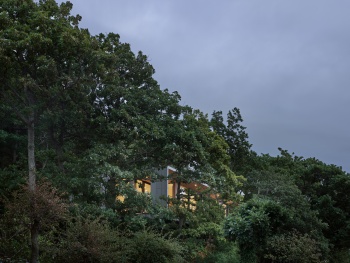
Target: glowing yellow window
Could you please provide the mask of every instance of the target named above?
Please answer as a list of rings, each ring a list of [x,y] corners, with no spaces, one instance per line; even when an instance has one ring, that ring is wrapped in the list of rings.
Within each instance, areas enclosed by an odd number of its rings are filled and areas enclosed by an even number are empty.
[[[150,182],[142,180],[136,180],[135,184],[135,188],[137,192],[147,193],[151,193],[151,186]]]
[[[174,184],[169,181],[168,186],[168,195],[170,198],[174,198]]]
[[[136,180],[135,185],[135,190],[138,192],[143,192],[143,182],[140,180]]]
[[[144,193],[151,193],[151,184],[146,182],[144,182]]]

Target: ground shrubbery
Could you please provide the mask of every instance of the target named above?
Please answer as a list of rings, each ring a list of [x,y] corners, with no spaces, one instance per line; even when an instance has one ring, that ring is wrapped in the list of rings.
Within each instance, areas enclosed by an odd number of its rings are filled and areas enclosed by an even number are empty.
[[[117,262],[115,263],[124,262],[130,263],[137,262],[183,262],[183,248],[179,242],[174,238],[166,237],[149,229],[143,229],[133,232],[128,229],[123,230],[113,227],[107,219],[111,219],[111,215],[103,216],[105,209],[89,206],[89,211],[95,210],[96,217],[93,213],[86,217],[86,212],[76,207],[72,210],[73,214],[66,211],[61,213],[62,217],[57,220],[52,217],[45,217],[42,213],[44,225],[42,225],[39,243],[41,248],[40,253],[40,260],[43,262],[72,262],[76,263],[83,262]],[[30,214],[26,213],[18,213],[12,208],[16,207],[19,209],[26,204],[19,204],[26,191],[15,195],[16,202],[13,201],[5,206],[5,213],[0,219],[1,230],[0,235],[0,260],[3,262],[17,262],[26,261],[29,254],[28,244],[30,236]],[[46,215],[52,215],[52,208],[45,206],[47,202],[40,205],[42,210],[46,207]],[[58,205],[65,204],[61,200]],[[66,203],[63,207],[69,207]],[[27,211],[25,209],[17,211]],[[113,217],[118,217],[115,213]]]

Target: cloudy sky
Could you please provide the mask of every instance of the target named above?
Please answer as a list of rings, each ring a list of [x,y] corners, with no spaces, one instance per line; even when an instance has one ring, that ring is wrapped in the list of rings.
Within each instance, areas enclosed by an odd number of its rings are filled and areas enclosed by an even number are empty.
[[[315,157],[327,163],[337,164],[350,173],[350,125],[349,121],[350,105],[350,0],[263,0],[150,0],[146,1],[138,0],[72,0],[74,14],[79,13],[83,18],[81,26],[89,29],[92,34],[113,32],[120,34],[122,42],[129,42],[134,52],[141,51],[148,56],[150,62],[156,70],[155,78],[163,89],[180,92],[182,98],[182,102],[210,114],[215,110],[221,110],[225,113],[234,107],[240,108],[254,150],[258,153],[278,154],[278,146],[304,157]]]

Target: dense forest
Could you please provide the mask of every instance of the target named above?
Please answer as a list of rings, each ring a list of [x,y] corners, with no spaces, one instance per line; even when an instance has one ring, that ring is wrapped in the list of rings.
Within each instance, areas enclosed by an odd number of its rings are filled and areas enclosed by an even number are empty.
[[[0,192],[0,262],[239,262],[299,262],[350,262],[350,175],[337,166],[326,164],[315,158],[302,158],[282,148],[276,158],[268,154],[258,155],[252,149],[240,110],[234,106],[227,114],[216,110],[209,116],[200,110],[182,105],[180,95],[161,88],[153,77],[155,70],[142,52],[134,54],[127,43],[121,43],[117,33],[92,35],[87,30],[79,27],[80,16],[71,15],[72,5],[69,1],[59,5],[53,0],[0,0]],[[170,164],[176,171],[173,178],[178,184],[200,183],[206,186],[205,191],[186,190],[172,197],[163,196],[166,206],[153,201],[149,194],[137,191],[130,182],[147,178],[151,182],[165,180],[156,172]]]

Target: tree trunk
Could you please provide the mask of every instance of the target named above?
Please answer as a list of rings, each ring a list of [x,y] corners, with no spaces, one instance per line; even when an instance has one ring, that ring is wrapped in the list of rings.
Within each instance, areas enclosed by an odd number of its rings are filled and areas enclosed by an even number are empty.
[[[184,223],[185,225],[186,219],[186,215],[181,212],[179,216],[179,223],[178,228],[181,233]],[[178,201],[180,201],[182,196],[181,195],[181,183],[179,180],[177,183],[177,191],[176,196]],[[181,204],[176,204],[179,205]]]
[[[39,223],[37,219],[34,219],[31,226],[31,257],[30,262],[32,263],[36,263],[38,262],[39,254],[39,246],[38,242],[39,230]]]
[[[29,178],[28,182],[29,186],[30,196],[31,199],[30,202],[33,210],[36,202],[35,197],[34,193],[36,189],[36,175],[35,152],[35,147],[34,116],[34,112],[32,111],[28,120],[27,126],[28,132],[28,158]],[[31,256],[30,263],[38,263],[39,251],[38,239],[39,231],[39,221],[34,218],[32,222],[30,232],[31,230]]]
[[[177,200],[179,200],[180,202],[181,198],[181,182],[178,182],[177,180],[177,191],[176,196]]]
[[[181,232],[186,220],[186,216],[184,215],[180,215],[179,220],[179,227],[178,228],[180,232]]]
[[[28,160],[29,176],[29,180],[28,182],[30,191],[34,192],[35,191],[36,181],[36,173],[35,154],[35,142],[34,123],[34,113],[32,113],[27,125],[28,133]]]

